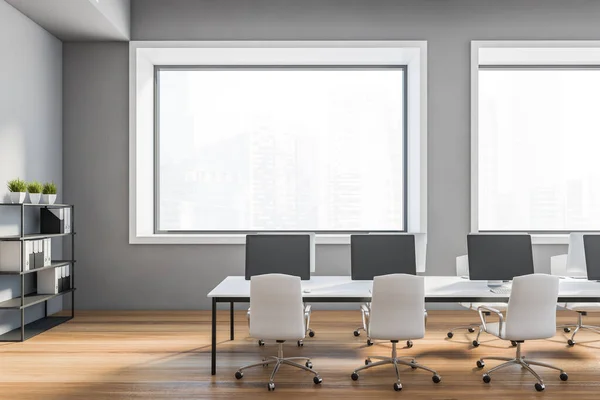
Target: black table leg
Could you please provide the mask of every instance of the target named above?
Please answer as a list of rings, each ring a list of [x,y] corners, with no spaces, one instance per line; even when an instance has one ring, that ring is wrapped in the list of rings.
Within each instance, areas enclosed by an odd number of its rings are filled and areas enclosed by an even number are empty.
[[[230,302],[230,340],[234,340],[234,302]]]
[[[216,325],[217,319],[216,310],[217,302],[215,296],[212,299],[212,334],[211,357],[211,375],[216,375],[216,333],[217,335],[216,329]]]

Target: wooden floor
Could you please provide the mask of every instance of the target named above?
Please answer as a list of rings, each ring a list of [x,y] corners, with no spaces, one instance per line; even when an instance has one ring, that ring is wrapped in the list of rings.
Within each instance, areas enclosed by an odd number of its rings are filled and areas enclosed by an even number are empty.
[[[415,341],[413,348],[399,351],[401,355],[415,355],[420,362],[437,370],[442,377],[442,383],[435,385],[427,372],[403,368],[401,373],[404,389],[398,393],[392,391],[395,378],[392,366],[379,367],[362,373],[358,382],[350,380],[351,371],[362,364],[366,355],[389,355],[391,346],[388,342],[366,347],[364,335],[355,339],[352,333],[361,320],[359,311],[314,311],[311,324],[317,336],[306,339],[303,349],[291,344],[285,347],[285,356],[307,355],[312,357],[315,370],[324,378],[321,386],[314,385],[310,374],[283,366],[276,378],[276,391],[269,393],[266,389],[270,368],[248,370],[239,382],[233,377],[237,367],[260,360],[262,356],[276,354],[276,347],[269,343],[264,347],[258,347],[255,340],[247,337],[248,332],[244,312],[236,313],[236,341],[229,341],[228,312],[219,313],[217,376],[210,376],[210,312],[79,312],[74,320],[23,343],[0,344],[0,399],[66,400],[71,399],[166,399],[243,398],[362,399],[366,398],[443,399],[600,399],[600,335],[586,332],[578,335],[578,344],[573,348],[567,347],[565,334],[560,330],[553,339],[525,343],[524,352],[527,356],[561,366],[569,373],[569,382],[561,382],[556,371],[537,368],[546,382],[546,392],[535,392],[533,378],[517,366],[495,373],[490,384],[482,383],[482,371],[475,369],[475,360],[484,355],[514,356],[514,350],[508,343],[482,335],[482,344],[476,349],[470,345],[473,335],[459,331],[452,340],[446,339],[447,328],[476,320],[475,312],[429,312],[426,338]],[[559,312],[559,322],[576,321],[575,313]],[[589,316],[586,322],[600,325],[600,317]],[[488,367],[497,364],[490,360]]]

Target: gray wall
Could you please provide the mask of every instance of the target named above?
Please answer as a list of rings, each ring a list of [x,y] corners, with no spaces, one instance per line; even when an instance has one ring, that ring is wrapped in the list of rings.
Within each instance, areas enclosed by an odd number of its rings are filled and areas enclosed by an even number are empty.
[[[428,211],[429,227],[428,270],[430,274],[449,275],[454,273],[454,257],[465,252],[465,236],[469,230],[470,200],[470,64],[470,40],[492,39],[600,39],[600,1],[529,0],[457,0],[451,1],[429,0],[255,0],[201,0],[132,0],[132,40],[385,40],[427,40],[429,63]],[[132,308],[159,309],[208,308],[207,292],[225,276],[243,273],[243,247],[230,245],[128,245],[128,48],[126,43],[66,43],[64,47],[65,198],[78,205],[78,308]],[[318,274],[347,274],[349,270],[349,247],[340,245],[317,247]],[[535,257],[538,271],[549,271],[549,256],[567,251],[565,246],[535,246]]]
[[[0,202],[8,201],[5,183],[10,179],[18,177],[25,180],[54,181],[61,191],[62,183],[62,43],[5,2],[0,0],[0,51],[2,62],[0,62]],[[11,234],[18,234],[19,215],[16,209],[0,207],[0,235]],[[20,282],[18,277],[5,276],[0,278],[0,301],[20,295]],[[18,313],[13,311],[0,313],[0,334],[18,326]],[[28,321],[38,318],[43,314],[43,305],[26,309],[26,317]],[[35,230],[36,217],[32,214],[27,216],[28,231]],[[58,299],[50,306],[50,312],[55,310],[63,304]],[[27,287],[32,287],[29,281]]]

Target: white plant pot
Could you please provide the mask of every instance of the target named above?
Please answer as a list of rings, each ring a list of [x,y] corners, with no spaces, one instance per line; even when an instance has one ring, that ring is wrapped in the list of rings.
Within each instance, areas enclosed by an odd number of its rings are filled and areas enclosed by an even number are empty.
[[[24,203],[27,192],[10,192],[10,199],[13,204],[20,203]]]
[[[42,203],[45,204],[54,204],[56,200],[56,194],[42,194]]]
[[[41,195],[40,193],[29,193],[29,199],[31,204],[38,204],[40,203]]]

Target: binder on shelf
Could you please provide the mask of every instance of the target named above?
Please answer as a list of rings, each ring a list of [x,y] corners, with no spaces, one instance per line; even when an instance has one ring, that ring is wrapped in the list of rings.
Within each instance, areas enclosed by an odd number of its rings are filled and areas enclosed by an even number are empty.
[[[52,268],[54,269],[45,270],[37,272],[37,290],[38,294],[57,294],[61,292],[59,287],[61,275],[61,268]]]
[[[71,288],[70,268],[70,265],[68,265],[64,267],[66,272],[65,275],[64,291],[65,290],[70,290]]]
[[[56,208],[56,209],[40,208],[40,225],[42,234],[56,234],[71,233],[71,228],[70,223],[71,215],[70,208]]]
[[[25,271],[30,271],[28,270],[34,269],[34,262],[33,245],[31,241],[24,241],[23,244],[23,253],[24,251],[23,260],[23,264],[24,262],[23,269]]]
[[[64,233],[70,233],[71,231],[71,209],[69,208],[65,208],[64,211]]]
[[[63,266],[63,267],[58,268],[60,271],[59,285],[58,286],[59,292],[61,292],[65,290],[66,267]]]
[[[26,241],[22,242],[2,241],[0,244],[0,271],[21,272],[21,250],[23,253],[23,271],[27,271],[31,268],[33,268],[34,259],[31,250],[31,243]]]
[[[42,268],[44,265],[43,240],[35,240],[34,242],[33,240],[34,252],[34,261],[33,268]]]
[[[47,266],[51,265],[52,261],[51,252],[51,239],[49,238],[45,238],[47,239],[43,239],[44,247],[44,266]]]

